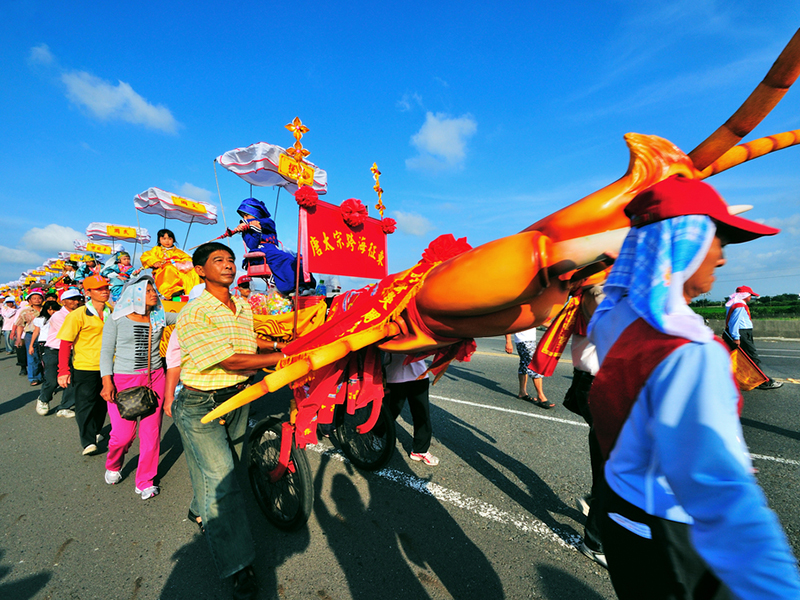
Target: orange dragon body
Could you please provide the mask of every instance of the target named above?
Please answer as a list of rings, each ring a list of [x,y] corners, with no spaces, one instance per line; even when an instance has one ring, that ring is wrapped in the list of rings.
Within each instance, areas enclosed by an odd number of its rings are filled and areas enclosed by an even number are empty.
[[[559,311],[572,291],[593,274],[603,275],[620,248],[630,225],[622,210],[633,197],[646,188],[676,173],[700,180],[759,156],[800,143],[800,129],[737,145],[778,103],[800,73],[800,29],[793,37],[761,83],[733,116],[688,155],[664,138],[630,133],[624,137],[631,153],[627,172],[617,181],[544,218],[519,233],[470,249],[465,241],[443,236],[430,245],[421,262],[407,271],[390,276],[359,294],[348,310],[334,310],[325,324],[288,345],[280,368],[202,418],[206,423],[285,385],[311,379],[318,371],[345,359],[354,352],[370,345],[392,353],[437,353],[433,364],[446,365],[449,360],[468,356],[475,337],[488,337],[524,330],[545,322]],[[483,284],[479,296],[473,290],[473,273],[480,272]]]

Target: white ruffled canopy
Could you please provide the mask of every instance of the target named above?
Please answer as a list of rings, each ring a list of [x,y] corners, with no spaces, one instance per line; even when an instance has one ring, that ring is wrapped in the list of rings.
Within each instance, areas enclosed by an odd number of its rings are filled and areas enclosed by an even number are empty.
[[[86,234],[90,240],[95,241],[106,240],[110,241],[123,240],[127,240],[132,242],[145,243],[149,243],[151,239],[147,230],[143,228],[124,227],[123,229],[134,230],[137,235],[109,235],[109,228],[122,227],[107,223],[98,222],[94,222],[87,225]]]
[[[285,149],[280,146],[259,142],[246,147],[231,150],[218,157],[216,161],[226,169],[253,185],[262,187],[279,186],[284,188],[291,193],[295,192],[298,187],[295,181],[279,173],[279,166],[281,154],[291,160]],[[304,161],[314,169],[313,182],[312,188],[320,195],[327,193],[327,172],[310,162]]]
[[[155,214],[170,219],[176,219],[188,223],[217,224],[217,212],[215,206],[206,202],[194,200],[174,194],[156,187],[151,187],[134,197],[135,208],[147,214]]]

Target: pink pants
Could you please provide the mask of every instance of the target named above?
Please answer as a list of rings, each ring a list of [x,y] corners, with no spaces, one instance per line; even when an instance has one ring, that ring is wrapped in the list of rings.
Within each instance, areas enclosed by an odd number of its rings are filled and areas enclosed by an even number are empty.
[[[165,388],[165,376],[162,368],[152,372],[152,388],[159,398],[159,406],[155,413],[138,421],[140,442],[139,447],[140,452],[135,482],[136,487],[141,490],[151,487],[157,472],[160,450],[160,439],[163,414],[163,403]],[[124,419],[120,416],[117,406],[113,402],[108,404],[108,413],[111,424],[111,430],[106,461],[106,469],[114,471],[121,471],[124,457],[136,436],[137,422]],[[145,370],[133,375],[115,374],[113,378],[117,392],[133,387],[149,384]]]

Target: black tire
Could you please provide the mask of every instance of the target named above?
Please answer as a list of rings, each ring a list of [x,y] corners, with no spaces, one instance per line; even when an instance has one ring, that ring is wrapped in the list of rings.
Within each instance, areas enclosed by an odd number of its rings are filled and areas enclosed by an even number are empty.
[[[282,431],[281,422],[276,418],[269,418],[258,423],[249,435],[248,453],[249,457],[248,472],[252,490],[261,509],[268,521],[281,530],[292,531],[302,527],[307,521],[311,513],[313,502],[313,487],[310,466],[304,450],[292,447],[289,467],[279,481],[272,482],[269,475],[278,464]]]
[[[356,427],[368,421],[372,408],[371,404],[356,410],[354,415],[349,415],[344,405],[337,406],[334,416],[335,433],[338,444],[345,456],[358,468],[370,471],[375,471],[386,465],[391,458],[395,450],[396,438],[395,424],[387,408],[382,406],[379,416],[372,430],[363,434],[358,434]]]

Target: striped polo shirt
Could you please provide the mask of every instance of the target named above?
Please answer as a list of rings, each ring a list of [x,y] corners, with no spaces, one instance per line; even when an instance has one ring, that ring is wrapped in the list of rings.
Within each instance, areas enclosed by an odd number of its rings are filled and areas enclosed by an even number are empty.
[[[252,311],[247,301],[237,297],[232,297],[236,310],[235,314],[208,291],[204,291],[199,297],[184,308],[178,317],[177,328],[182,353],[181,370],[181,380],[187,386],[206,391],[212,391],[244,382],[254,371],[228,371],[218,364],[235,354],[255,354],[257,350],[256,335],[254,331]]]

